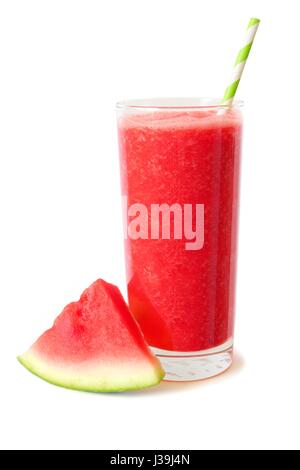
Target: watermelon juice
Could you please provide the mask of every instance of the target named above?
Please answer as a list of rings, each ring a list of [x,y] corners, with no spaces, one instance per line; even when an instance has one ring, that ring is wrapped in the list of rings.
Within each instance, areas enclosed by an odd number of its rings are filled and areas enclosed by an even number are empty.
[[[208,377],[221,372],[230,366],[232,354],[236,265],[238,197],[241,138],[241,114],[239,103],[230,108],[220,106],[216,101],[190,100],[151,100],[147,102],[137,101],[118,104],[118,119],[122,190],[125,212],[125,243],[129,306],[141,327],[147,341],[161,359],[167,371],[167,378],[174,380],[190,380]]]

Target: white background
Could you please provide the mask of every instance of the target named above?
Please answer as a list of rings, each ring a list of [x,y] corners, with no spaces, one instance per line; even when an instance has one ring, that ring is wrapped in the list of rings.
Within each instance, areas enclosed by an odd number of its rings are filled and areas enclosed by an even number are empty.
[[[299,49],[299,19],[296,1],[184,0],[110,0],[106,2],[83,0],[2,0],[0,4],[0,205],[0,284],[1,288],[0,307],[0,448],[13,449],[299,449],[300,389],[299,335],[300,331],[299,241],[300,163],[299,147],[300,77],[298,65]],[[250,16],[258,16],[262,21],[238,94],[246,102],[241,209],[239,270],[236,334],[236,362],[231,372],[208,382],[180,385],[166,383],[154,389],[123,395],[95,395],[73,392],[51,386],[29,374],[15,359],[47,328],[66,303],[79,297],[82,290],[100,276],[119,285],[125,294],[117,145],[114,104],[119,99],[162,96],[221,96],[229,78],[232,65]]]

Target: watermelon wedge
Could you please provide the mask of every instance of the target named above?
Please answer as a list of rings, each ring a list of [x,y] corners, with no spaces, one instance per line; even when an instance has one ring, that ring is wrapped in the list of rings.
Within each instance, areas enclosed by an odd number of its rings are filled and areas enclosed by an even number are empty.
[[[90,286],[82,295],[79,301],[67,305],[61,314],[56,319],[52,328],[44,333],[30,349],[18,359],[27,369],[44,380],[62,387],[78,390],[96,392],[117,392],[144,388],[158,384],[164,376],[164,372],[157,358],[152,354],[145,341],[142,332],[129,310],[118,288],[100,279]]]

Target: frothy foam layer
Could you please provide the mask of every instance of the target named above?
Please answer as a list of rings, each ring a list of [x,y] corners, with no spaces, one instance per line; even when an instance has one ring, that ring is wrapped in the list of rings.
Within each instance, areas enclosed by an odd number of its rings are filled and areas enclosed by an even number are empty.
[[[141,128],[162,129],[199,128],[210,128],[234,126],[240,126],[242,121],[241,112],[237,109],[219,109],[217,110],[176,111],[172,110],[166,111],[149,112],[149,111],[131,114],[133,115],[128,114],[119,118],[119,126],[123,128]]]

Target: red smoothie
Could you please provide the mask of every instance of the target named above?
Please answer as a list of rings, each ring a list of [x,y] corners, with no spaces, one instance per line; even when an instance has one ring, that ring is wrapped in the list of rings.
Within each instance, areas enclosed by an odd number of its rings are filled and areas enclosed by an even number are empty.
[[[129,306],[140,325],[147,341],[151,346],[165,350],[187,352],[202,351],[221,345],[233,337],[237,234],[238,190],[241,138],[241,115],[238,108],[222,109],[213,106],[190,108],[136,108],[120,112],[118,118],[122,192],[127,198],[127,225],[140,214],[128,211],[134,204],[144,205],[148,210],[148,234],[144,234],[147,226],[140,227],[140,236],[130,237],[127,231],[125,240]],[[175,215],[170,210],[171,231],[170,236],[163,235],[164,221],[160,219],[159,237],[151,238],[151,207],[154,204],[182,207],[182,223],[184,224],[184,206],[188,205],[193,208],[192,215],[193,229],[197,227],[196,206],[200,204],[203,209],[203,221],[201,243],[188,250],[184,228],[182,239],[175,238]]]

